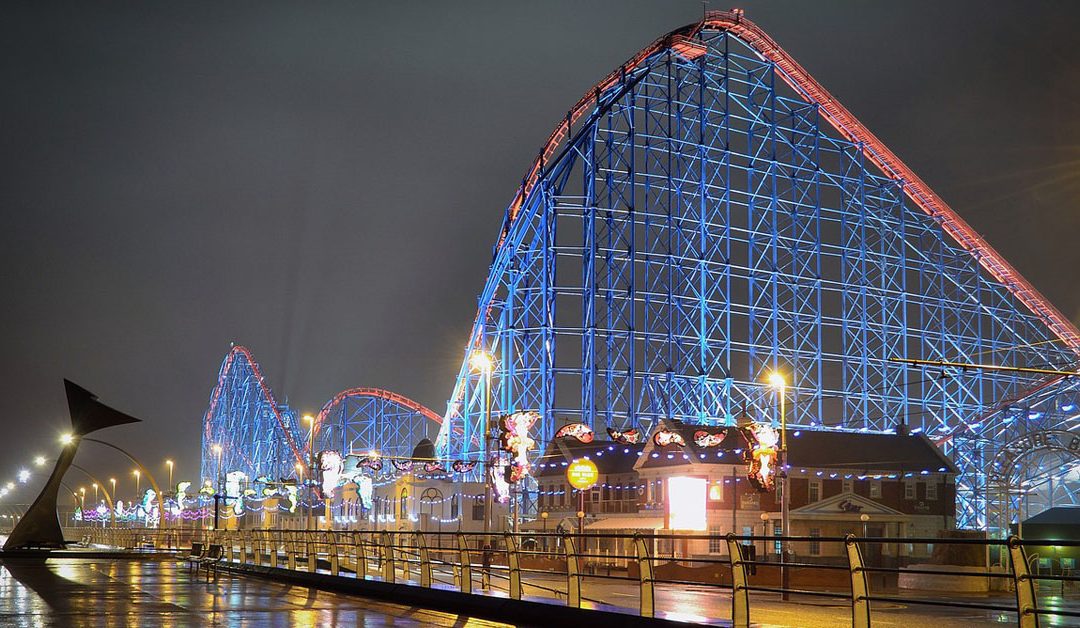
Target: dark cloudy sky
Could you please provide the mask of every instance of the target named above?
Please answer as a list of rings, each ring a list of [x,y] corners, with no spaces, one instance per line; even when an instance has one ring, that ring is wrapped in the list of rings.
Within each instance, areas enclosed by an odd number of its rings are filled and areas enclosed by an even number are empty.
[[[154,463],[174,456],[180,476],[196,476],[200,424],[220,363],[232,340],[251,347],[279,398],[310,412],[342,388],[359,385],[389,387],[442,412],[451,388],[504,208],[532,157],[565,110],[606,73],[658,36],[701,16],[700,1],[572,2],[108,3],[5,2],[0,9],[0,285],[3,302],[0,330],[0,483],[38,452],[50,453],[67,420],[61,378],[69,377],[146,422],[101,434]],[[1080,177],[1080,3],[1033,3],[935,2],[746,2],[747,15],[765,28],[1073,320],[1080,318]],[[87,444],[79,459],[104,475],[129,471],[115,456]]]

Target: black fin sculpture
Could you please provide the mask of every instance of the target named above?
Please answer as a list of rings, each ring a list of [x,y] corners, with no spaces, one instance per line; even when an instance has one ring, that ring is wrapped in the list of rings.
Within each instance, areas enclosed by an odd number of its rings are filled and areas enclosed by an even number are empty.
[[[47,482],[38,496],[9,535],[3,550],[38,548],[63,548],[65,544],[57,512],[57,501],[62,478],[74,460],[81,437],[92,432],[109,427],[137,422],[141,420],[118,411],[99,402],[93,393],[65,379],[64,381],[72,427],[72,439],[64,447]]]

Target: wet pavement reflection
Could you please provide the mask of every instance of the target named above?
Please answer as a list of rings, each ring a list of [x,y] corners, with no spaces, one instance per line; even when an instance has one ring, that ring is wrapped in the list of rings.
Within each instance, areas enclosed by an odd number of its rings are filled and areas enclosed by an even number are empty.
[[[506,626],[473,618],[312,589],[305,587],[224,573],[207,577],[190,572],[186,564],[172,559],[120,559],[64,558],[47,560],[9,559],[0,562],[0,626],[221,626]]]

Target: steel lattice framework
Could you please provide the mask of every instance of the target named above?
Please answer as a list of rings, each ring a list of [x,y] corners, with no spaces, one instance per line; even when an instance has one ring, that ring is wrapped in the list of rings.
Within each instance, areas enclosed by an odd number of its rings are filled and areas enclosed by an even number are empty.
[[[303,442],[295,414],[286,406],[277,403],[250,351],[243,346],[233,346],[222,363],[203,423],[201,474],[204,480],[220,482],[226,472],[244,471],[250,479],[261,477],[276,479],[295,476],[294,463],[303,462],[302,449]]]
[[[484,350],[496,359],[490,382],[493,415],[528,409],[540,411],[539,438],[547,441],[563,422],[649,430],[661,417],[728,425],[744,407],[758,417],[776,417],[777,392],[763,383],[771,370],[787,375],[788,422],[806,428],[889,430],[899,422],[943,440],[961,468],[958,524],[983,527],[992,505],[984,470],[1000,440],[1040,425],[1070,430],[1078,422],[1064,398],[1075,393],[1075,380],[1048,384],[1037,376],[982,371],[927,373],[887,361],[893,357],[1074,369],[1080,352],[1080,333],[902,162],[768,36],[737,12],[717,12],[657,40],[602,80],[566,114],[527,173],[504,219],[476,317],[437,442],[441,456],[475,458],[482,450],[487,377],[470,369],[470,354]],[[1031,409],[1053,404],[1053,413]]]
[[[315,437],[316,451],[328,449],[346,454],[363,454],[374,449],[384,456],[408,457],[421,439],[434,436],[443,419],[437,413],[399,394],[376,388],[354,388],[339,393],[324,406],[316,418]]]
[[[273,480],[298,477],[295,464],[300,464],[306,478],[313,454],[309,437],[314,432],[315,452],[330,449],[347,454],[375,450],[386,456],[409,456],[418,442],[435,434],[443,418],[433,411],[404,396],[378,388],[354,388],[340,392],[324,405],[311,426],[303,425],[292,409],[277,403],[250,351],[243,346],[233,346],[223,361],[204,421],[201,476],[205,480],[219,483],[227,472],[242,471],[252,480],[263,477]]]

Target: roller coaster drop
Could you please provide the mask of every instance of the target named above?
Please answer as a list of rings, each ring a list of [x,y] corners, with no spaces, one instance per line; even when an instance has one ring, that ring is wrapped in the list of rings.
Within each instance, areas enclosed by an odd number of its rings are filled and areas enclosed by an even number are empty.
[[[567,112],[530,168],[504,218],[458,376],[443,416],[387,390],[357,389],[338,394],[317,416],[314,448],[354,451],[372,448],[405,456],[420,439],[434,434],[438,458],[471,460],[481,456],[487,392],[494,417],[528,409],[541,414],[532,436],[544,444],[563,423],[581,422],[602,434],[605,428],[652,430],[660,418],[728,426],[744,408],[758,419],[774,419],[780,394],[765,382],[771,371],[785,374],[789,424],[805,429],[889,431],[899,426],[934,439],[959,465],[957,526],[1000,529],[1027,503],[1032,509],[1078,500],[1077,459],[1052,449],[1039,450],[1023,465],[1010,457],[1008,478],[993,469],[1006,445],[1038,432],[1077,433],[1080,377],[964,369],[917,370],[889,358],[974,362],[1075,371],[1080,361],[1080,333],[898,158],[757,26],[736,11],[715,13],[660,38],[602,80]],[[227,355],[205,419],[203,476],[216,477],[219,469],[246,469],[253,475],[292,475],[294,463],[305,464],[312,447],[291,410],[275,403],[248,351],[237,347]],[[470,357],[479,350],[495,358],[489,378],[471,368]],[[225,442],[219,457],[208,448]]]

